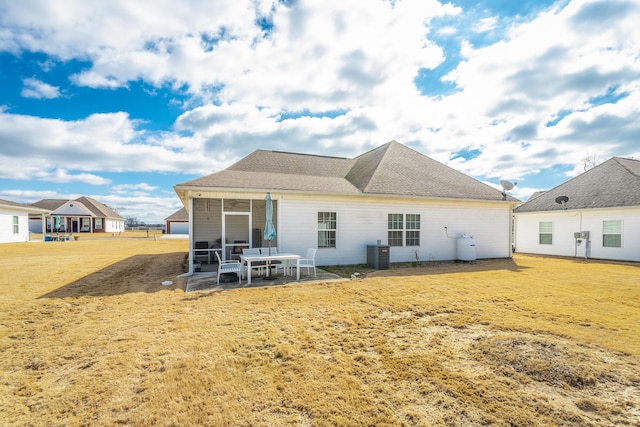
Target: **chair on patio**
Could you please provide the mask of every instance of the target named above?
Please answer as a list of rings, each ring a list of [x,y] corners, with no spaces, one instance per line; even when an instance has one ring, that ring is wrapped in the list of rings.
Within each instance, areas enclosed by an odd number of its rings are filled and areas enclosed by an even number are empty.
[[[307,268],[307,274],[310,274],[310,269],[313,268],[314,273],[314,277],[317,277],[317,273],[315,263],[315,258],[317,249],[313,248],[308,248],[305,257],[300,258],[300,268]],[[287,268],[292,271],[296,266],[296,261],[292,261],[277,267],[278,268],[283,268],[286,275],[287,273]]]
[[[196,241],[194,247],[194,262],[203,262],[203,260],[210,264],[210,252],[206,250],[204,251],[198,251],[198,249],[209,249],[208,242],[206,241]]]
[[[240,261],[236,260],[232,260],[222,261],[218,252],[216,251],[215,253],[218,263],[217,284],[220,285],[220,278],[222,274],[231,273],[236,273],[238,277],[238,283],[241,284],[242,270],[242,265]]]
[[[257,261],[252,263],[251,268],[257,270],[258,274],[263,274],[266,266],[266,261]],[[246,248],[242,250],[243,256],[260,255],[260,248]],[[243,259],[243,265],[246,269],[247,263]]]
[[[272,260],[267,263],[268,270],[266,275],[271,276],[271,268],[275,268],[276,270],[276,274],[279,267],[279,266],[283,264],[282,261],[278,260]],[[260,250],[261,255],[277,255],[278,251],[276,246],[272,246],[274,247],[261,247]]]
[[[307,274],[310,274],[310,268],[313,268],[314,273],[314,277],[317,277],[315,262],[315,258],[317,250],[316,248],[308,248],[306,256],[300,259],[300,267],[301,269],[305,267],[307,268]]]

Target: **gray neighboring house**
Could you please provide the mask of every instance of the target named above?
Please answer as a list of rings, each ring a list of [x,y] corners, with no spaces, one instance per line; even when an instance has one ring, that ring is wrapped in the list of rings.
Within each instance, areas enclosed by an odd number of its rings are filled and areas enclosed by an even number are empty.
[[[165,219],[165,226],[166,234],[189,234],[189,216],[185,208],[182,207],[171,215]]]
[[[618,157],[614,157],[548,191],[542,192],[514,210],[515,224],[515,246],[517,252],[562,256],[590,257],[604,259],[634,261],[640,261],[640,161]]]
[[[273,198],[273,215],[278,237],[271,243],[282,252],[304,254],[309,247],[317,248],[316,263],[320,265],[344,265],[366,263],[368,245],[390,245],[390,262],[456,260],[456,239],[463,235],[473,235],[477,258],[511,257],[511,220],[515,199],[509,197],[505,200],[500,191],[432,159],[399,143],[393,141],[354,158],[344,158],[261,150],[253,152],[225,170],[179,184],[174,188],[189,214],[191,274],[193,270],[193,249],[195,242],[207,242],[210,247],[223,247],[223,257],[228,257],[240,245],[255,247],[266,246],[262,239],[265,222],[265,196],[268,191]]]

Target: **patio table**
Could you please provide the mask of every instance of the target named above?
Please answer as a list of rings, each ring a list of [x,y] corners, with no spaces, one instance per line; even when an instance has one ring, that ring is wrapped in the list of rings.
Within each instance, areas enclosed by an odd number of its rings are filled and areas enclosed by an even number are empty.
[[[270,262],[276,260],[288,262],[292,260],[296,260],[297,269],[296,280],[300,280],[300,260],[301,256],[296,254],[288,253],[277,253],[279,254],[267,255],[257,255],[259,254],[242,256],[241,259],[247,263],[246,269],[247,285],[251,284],[251,262]]]

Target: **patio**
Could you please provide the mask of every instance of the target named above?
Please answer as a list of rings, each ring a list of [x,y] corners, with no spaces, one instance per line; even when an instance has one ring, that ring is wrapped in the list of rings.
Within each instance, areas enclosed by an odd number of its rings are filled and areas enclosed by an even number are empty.
[[[287,276],[279,274],[275,280],[265,280],[260,276],[256,276],[252,277],[252,283],[248,286],[244,278],[240,284],[235,280],[231,282],[216,284],[217,269],[217,265],[213,264],[209,265],[205,264],[207,271],[196,273],[189,277],[186,286],[186,292],[203,291],[219,291],[240,288],[249,288],[269,286],[276,286],[300,283],[326,282],[345,281],[350,280],[318,268],[317,269],[317,277],[312,274],[307,274],[306,269],[302,269],[300,276],[300,281],[296,280],[295,275],[291,276]]]

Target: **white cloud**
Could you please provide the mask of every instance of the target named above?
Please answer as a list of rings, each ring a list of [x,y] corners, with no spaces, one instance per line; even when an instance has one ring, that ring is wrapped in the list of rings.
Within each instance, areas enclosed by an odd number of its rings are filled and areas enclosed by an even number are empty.
[[[487,17],[489,18],[484,18],[482,19],[473,26],[474,31],[479,33],[488,32],[496,28],[498,21],[496,17]]]
[[[74,174],[69,172],[65,169],[56,169],[55,171],[49,172],[42,172],[34,174],[34,178],[45,181],[60,183],[67,183],[78,182],[93,185],[105,185],[112,182],[108,179],[104,178],[94,174],[84,173]]]
[[[56,98],[60,96],[60,92],[59,88],[48,84],[38,80],[34,78],[27,78],[23,80],[24,87],[21,92],[21,95],[26,98],[45,99],[52,99]]]
[[[114,185],[111,190],[116,193],[123,193],[134,192],[143,194],[144,193],[148,193],[154,191],[158,189],[158,187],[147,183],[140,183],[136,184],[128,184]]]
[[[232,0],[206,3],[159,1],[151,8],[139,2],[99,2],[89,8],[82,0],[68,1],[63,8],[44,1],[37,7],[13,1],[0,13],[0,49],[41,51],[63,59],[79,58],[90,61],[92,66],[71,78],[74,84],[100,88],[118,88],[142,81],[153,86],[183,88],[193,97],[185,101],[189,107],[176,121],[174,127],[163,132],[147,132],[126,113],[97,114],[71,122],[0,113],[0,139],[22,143],[0,148],[0,176],[26,178],[39,170],[98,171],[144,171],[209,173],[224,167],[256,148],[263,148],[351,156],[395,138],[467,173],[497,180],[504,175],[520,181],[522,188],[534,188],[520,180],[557,164],[570,170],[585,152],[596,151],[602,157],[621,155],[638,156],[640,43],[640,13],[635,2],[570,1],[526,20],[506,22],[496,17],[481,17],[469,30],[507,33],[501,42],[478,48],[465,39],[459,49],[464,60],[444,78],[458,90],[439,99],[422,96],[413,82],[421,69],[431,70],[444,62],[449,52],[426,36],[432,31],[440,37],[458,38],[463,31],[452,24],[462,9],[434,1],[409,0],[392,2],[298,1],[293,3]],[[627,96],[614,104],[592,105],[591,101],[613,87]],[[451,153],[464,149],[479,150],[477,158],[451,160]],[[256,22],[256,11],[273,25],[266,37]],[[339,111],[345,114],[315,118],[313,113]],[[433,27],[435,17],[448,17],[442,28]],[[18,171],[10,165],[23,158],[28,165]],[[148,191],[143,188],[116,187],[114,191]],[[546,125],[555,117],[566,114],[554,127]],[[300,113],[282,121],[282,113]]]
[[[126,113],[94,114],[82,120],[67,121],[12,114],[0,111],[0,140],[15,142],[0,145],[0,178],[28,180],[35,175],[61,182],[71,179],[102,185],[108,183],[97,176],[73,174],[69,176],[66,171],[78,171],[82,173],[96,171],[129,172],[136,171],[181,172],[188,170],[194,173],[209,173],[220,164],[202,157],[204,142],[202,137],[181,137],[174,135],[167,137],[137,130],[138,123],[130,119]],[[56,170],[65,171],[52,175],[41,171]],[[20,168],[15,167],[16,163],[22,164]]]

